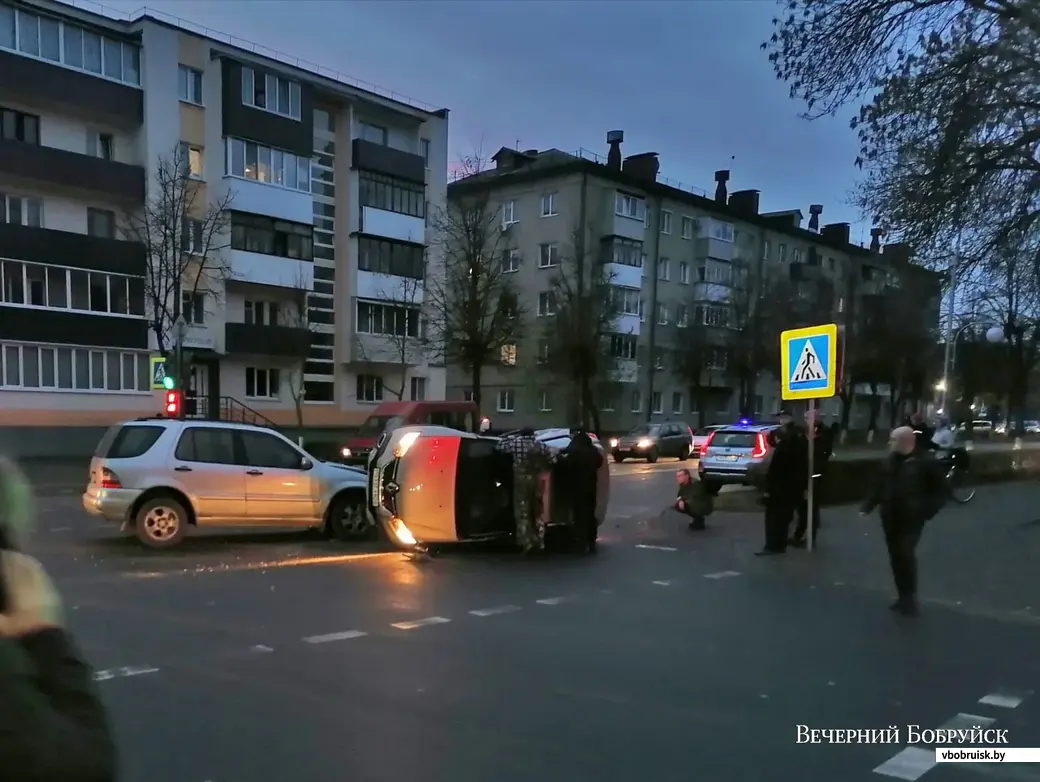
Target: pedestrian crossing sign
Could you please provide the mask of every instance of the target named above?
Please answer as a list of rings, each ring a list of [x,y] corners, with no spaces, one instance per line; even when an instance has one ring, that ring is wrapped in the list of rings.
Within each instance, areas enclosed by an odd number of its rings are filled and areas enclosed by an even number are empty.
[[[782,393],[783,400],[794,400],[828,398],[834,396],[837,390],[838,362],[838,329],[834,323],[785,331],[780,334]]]
[[[150,364],[151,386],[153,390],[162,390],[166,388],[165,384],[166,372],[166,361],[165,357],[157,356],[150,357]]]

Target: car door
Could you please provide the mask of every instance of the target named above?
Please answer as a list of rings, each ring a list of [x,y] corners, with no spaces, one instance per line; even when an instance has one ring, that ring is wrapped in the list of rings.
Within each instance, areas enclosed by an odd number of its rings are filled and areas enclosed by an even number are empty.
[[[244,470],[235,457],[234,430],[228,427],[188,426],[182,431],[169,463],[176,485],[192,500],[198,525],[239,523],[245,520],[247,511]]]
[[[244,469],[248,515],[253,522],[276,525],[306,526],[317,522],[319,502],[317,481],[312,470],[303,470],[304,456],[288,442],[271,433],[240,429],[237,433]]]
[[[662,446],[660,450],[663,456],[678,456],[678,427],[672,424],[667,424],[662,426],[661,435],[661,440]]]

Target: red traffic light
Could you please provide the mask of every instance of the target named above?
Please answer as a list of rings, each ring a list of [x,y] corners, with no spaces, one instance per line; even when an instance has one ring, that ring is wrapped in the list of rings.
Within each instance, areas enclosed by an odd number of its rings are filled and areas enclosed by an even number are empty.
[[[179,391],[169,391],[165,393],[165,414],[172,417],[179,414],[181,406],[181,395]]]

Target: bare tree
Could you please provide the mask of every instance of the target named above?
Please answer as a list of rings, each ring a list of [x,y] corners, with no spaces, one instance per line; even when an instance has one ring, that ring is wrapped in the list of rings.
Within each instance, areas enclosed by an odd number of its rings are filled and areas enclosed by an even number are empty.
[[[677,324],[672,335],[675,374],[689,391],[691,410],[698,410],[698,427],[706,426],[706,403],[712,377],[718,373],[718,357],[723,349],[723,335],[703,324],[703,315],[700,319],[694,318],[686,324]],[[696,305],[692,308],[696,314],[703,314]]]
[[[159,157],[143,209],[125,214],[121,231],[126,239],[140,243],[145,247],[148,265],[145,288],[150,326],[156,337],[158,349],[164,353],[168,351],[172,328],[180,314],[184,295],[206,291],[215,299],[222,297],[230,269],[225,251],[229,237],[229,211],[234,196],[230,190],[220,197],[207,201],[205,187],[192,177],[189,153],[179,145],[170,154]]]
[[[484,161],[478,154],[461,161],[457,166],[458,180],[452,184],[447,208],[430,217],[434,238],[428,249],[432,259],[426,266],[433,270],[426,282],[424,301],[428,314],[428,343],[432,355],[447,364],[458,366],[468,373],[473,399],[479,408],[482,402],[482,377],[485,368],[498,362],[504,346],[518,343],[523,337],[525,308],[520,306],[513,274],[520,260],[510,239],[508,226],[498,204],[492,201],[490,184],[485,181]]]
[[[424,327],[422,319],[424,296],[424,283],[422,279],[395,275],[378,293],[374,301],[373,313],[370,317],[381,319],[379,323],[370,324],[370,330],[356,334],[357,360],[393,365],[392,382],[383,374],[383,390],[398,400],[403,400],[408,389],[408,370],[428,358],[428,327]]]
[[[544,336],[551,345],[546,366],[553,374],[572,385],[574,396],[572,411],[583,426],[592,426],[595,431],[600,428],[599,410],[594,391],[599,380],[604,379],[615,366],[608,347],[610,335],[614,332],[620,312],[619,299],[620,290],[613,285],[613,279],[599,253],[599,234],[588,226],[576,226],[572,231],[570,245],[561,253],[550,279],[547,304],[550,310],[546,323]],[[551,263],[551,259],[540,259],[540,265]]]
[[[308,302],[312,287],[307,279],[296,278],[288,298],[280,302],[279,325],[296,330],[301,333],[293,335],[294,343],[294,351],[291,357],[286,380],[294,406],[298,427],[302,429],[304,425],[303,407],[305,400],[305,383],[306,363],[309,357],[314,325],[310,320]]]

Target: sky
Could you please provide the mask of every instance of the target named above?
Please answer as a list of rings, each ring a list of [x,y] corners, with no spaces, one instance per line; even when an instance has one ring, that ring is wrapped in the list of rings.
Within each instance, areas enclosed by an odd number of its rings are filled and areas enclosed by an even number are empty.
[[[474,153],[493,154],[499,147],[585,149],[605,155],[607,130],[624,130],[623,153],[659,152],[662,176],[713,193],[716,169],[731,169],[730,190],[760,189],[763,212],[799,208],[807,218],[810,203],[824,204],[822,222],[851,222],[853,242],[869,242],[869,225],[847,201],[856,176],[857,141],[846,116],[809,122],[799,118],[800,104],[788,98],[788,86],[776,80],[760,44],[769,36],[777,4],[769,0],[334,0],[149,0],[149,8],[304,59],[450,111],[449,159]],[[140,10],[140,0],[106,0],[105,7],[124,14]]]

